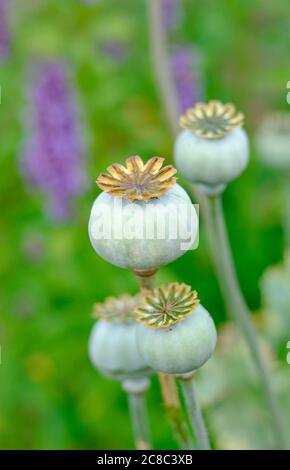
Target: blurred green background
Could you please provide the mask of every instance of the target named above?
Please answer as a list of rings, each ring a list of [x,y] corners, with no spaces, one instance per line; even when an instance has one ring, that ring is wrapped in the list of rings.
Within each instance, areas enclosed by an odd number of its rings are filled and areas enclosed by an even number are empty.
[[[95,184],[96,177],[113,161],[121,161],[137,153],[146,159],[154,155],[165,156],[171,162],[173,141],[156,91],[148,41],[148,30],[145,0],[99,0],[90,4],[76,0],[16,0],[11,2],[9,15],[11,48],[9,56],[1,62],[0,151],[0,180],[1,202],[0,233],[1,308],[0,327],[1,358],[0,377],[0,449],[122,449],[134,447],[125,398],[118,384],[99,375],[90,364],[87,355],[87,341],[93,322],[91,316],[92,304],[108,296],[137,291],[137,284],[131,273],[110,265],[95,254],[88,240],[87,225],[91,206],[99,191]],[[182,25],[169,40],[195,43],[202,53],[202,75],[207,98],[234,102],[246,114],[246,129],[252,137],[260,118],[271,110],[287,110],[286,85],[290,78],[289,63],[290,31],[288,25],[289,3],[281,0],[185,1]],[[65,58],[70,64],[81,116],[82,130],[85,142],[85,164],[89,185],[76,202],[74,216],[60,224],[48,219],[45,213],[43,195],[25,182],[20,170],[20,156],[25,134],[24,124],[26,75],[33,57]],[[281,221],[280,175],[261,166],[252,147],[251,163],[245,173],[225,191],[224,202],[230,237],[242,287],[251,309],[256,312],[257,323],[264,323],[265,314],[259,288],[261,276],[268,266],[281,262],[284,251],[283,227]],[[268,438],[258,390],[248,357],[237,340],[229,339],[233,347],[217,353],[216,363],[212,362],[201,376],[200,391],[208,407],[206,418],[218,448],[248,447],[257,445],[267,446]],[[176,280],[192,284],[222,330],[221,337],[227,336],[231,327],[222,327],[226,320],[223,304],[210,260],[201,220],[200,247],[159,271],[158,283]],[[162,410],[157,382],[154,378],[149,400],[154,441],[157,448],[176,448]],[[278,378],[281,383],[281,401],[287,410],[290,366],[286,365],[285,343],[273,340],[268,334],[268,343],[279,355]],[[121,61],[105,53],[102,45],[108,41],[115,41],[127,46]],[[257,413],[257,429],[252,425],[253,414]],[[245,402],[245,413],[241,419],[240,412]],[[231,385],[236,387],[234,395],[229,392]],[[289,277],[284,287],[289,290]]]

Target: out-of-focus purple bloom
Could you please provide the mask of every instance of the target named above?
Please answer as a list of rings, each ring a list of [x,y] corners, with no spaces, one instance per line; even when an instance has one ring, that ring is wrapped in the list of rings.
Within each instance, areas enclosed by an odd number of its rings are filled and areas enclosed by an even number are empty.
[[[111,40],[109,41],[103,42],[100,47],[101,49],[102,54],[112,60],[115,64],[119,65],[122,64],[127,61],[129,54],[129,47],[128,43],[124,41]]]
[[[9,54],[10,50],[10,33],[9,29],[8,12],[8,4],[7,0],[0,0],[0,60],[2,60],[6,58]]]
[[[14,315],[16,315],[19,319],[23,320],[27,320],[34,316],[37,310],[36,302],[34,297],[28,292],[20,292],[18,293],[12,297],[12,304],[13,308],[12,311]]]
[[[42,233],[34,230],[30,230],[24,233],[22,237],[21,243],[21,247],[23,255],[27,258],[29,262],[34,263],[40,262],[46,252],[45,245],[45,240]]]
[[[70,213],[72,198],[77,194],[83,191],[85,183],[83,153],[83,148],[78,125],[78,116],[76,104],[70,84],[68,70],[65,64],[61,62],[46,62],[37,66],[33,77],[29,84],[28,97],[28,114],[27,119],[29,125],[24,154],[22,160],[24,174],[27,180],[46,194],[48,201],[48,212],[51,217],[60,220],[68,218]]]
[[[182,14],[181,0],[162,0],[162,10],[163,19],[165,26],[168,31],[172,31],[178,28],[179,24],[180,25]]]
[[[92,5],[98,2],[100,0],[81,0],[81,3],[88,4]]]
[[[183,112],[190,107],[203,98],[203,90],[200,70],[201,66],[200,61],[200,54],[193,46],[185,44],[185,45],[174,46],[171,56],[172,73],[176,87],[179,104],[180,108],[180,112]]]

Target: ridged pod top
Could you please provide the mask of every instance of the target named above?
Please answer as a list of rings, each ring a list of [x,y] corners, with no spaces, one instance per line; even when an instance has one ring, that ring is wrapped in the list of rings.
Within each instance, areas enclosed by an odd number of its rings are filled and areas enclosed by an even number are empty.
[[[290,141],[290,112],[275,112],[263,118],[260,128],[260,132],[261,132],[267,135],[274,135],[278,137],[287,137]]]
[[[126,160],[126,165],[124,166],[118,163],[113,164],[107,168],[109,174],[101,173],[96,182],[100,189],[112,195],[132,201],[137,200],[147,200],[159,197],[168,191],[176,182],[175,174],[176,170],[173,166],[169,165],[162,168],[164,158],[158,157],[152,157],[145,164],[140,156],[132,156]]]
[[[207,139],[218,139],[224,137],[235,129],[243,126],[244,122],[244,115],[236,110],[235,106],[230,103],[224,104],[219,101],[210,101],[207,103],[198,103],[193,107],[188,109],[185,114],[180,117],[180,126],[183,128],[188,130],[197,136]]]
[[[137,316],[137,321],[144,323],[147,327],[162,328],[166,328],[182,320],[187,316],[190,315],[199,304],[199,300],[197,296],[197,292],[191,289],[191,287],[185,284],[180,284],[175,282],[154,289],[153,291],[149,291],[144,295],[142,305],[136,308],[135,312]]]
[[[113,297],[109,297],[102,303],[95,303],[93,310],[93,317],[96,319],[100,319],[108,322],[119,323],[130,323],[136,321],[136,316],[135,311],[136,307],[140,305],[141,301],[140,295],[132,296],[125,294],[117,298]]]

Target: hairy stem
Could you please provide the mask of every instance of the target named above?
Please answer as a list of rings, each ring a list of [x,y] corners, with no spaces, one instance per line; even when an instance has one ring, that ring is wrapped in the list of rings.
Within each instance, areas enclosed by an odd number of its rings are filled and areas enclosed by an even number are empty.
[[[199,450],[210,450],[210,445],[207,432],[203,418],[202,413],[197,397],[195,388],[194,377],[190,377],[192,378],[180,379],[180,381],[186,406],[191,423],[193,431],[196,437],[197,442]]]
[[[132,426],[135,438],[135,446],[137,450],[147,450],[151,448],[150,441],[149,421],[148,420],[146,401],[146,391],[142,392],[135,393],[131,392],[127,392],[130,412],[131,416]]]
[[[266,364],[260,350],[256,332],[250,317],[250,313],[245,301],[239,285],[233,261],[224,220],[222,204],[220,197],[207,198],[207,208],[206,227],[216,271],[219,283],[227,310],[230,316],[238,323],[247,343],[257,370],[259,374],[268,408],[272,421],[273,432],[276,438],[276,447],[282,449],[286,448],[286,440],[282,417],[279,405],[273,387],[272,381]]]
[[[149,16],[149,35],[152,59],[154,69],[160,97],[163,103],[171,130],[175,135],[178,131],[178,121],[179,111],[178,100],[176,94],[174,82],[172,78],[172,74],[167,47],[166,31],[162,15],[162,0],[148,0]]]
[[[173,137],[177,135],[179,130],[179,117],[180,113],[176,88],[174,81],[172,77],[173,75],[171,70],[170,61],[168,53],[167,36],[162,14],[162,0],[148,0],[149,16],[149,37],[151,48],[151,52],[154,74],[155,72],[155,79],[159,94]],[[201,191],[197,187],[193,187],[192,190],[201,207],[205,212],[205,197]]]
[[[175,435],[180,448],[184,450],[194,448],[189,435],[188,427],[184,419],[182,419],[182,411],[179,399],[177,386],[175,378],[172,375],[161,373],[158,374],[164,405],[165,403],[166,412],[172,428]]]
[[[182,416],[182,410],[178,394],[178,391],[174,377],[168,374],[158,373],[162,396],[167,415],[176,437],[176,440],[182,449],[187,449],[191,447],[191,442],[187,425]],[[155,284],[155,279],[156,269],[151,269],[153,270],[141,271],[134,270],[134,273],[138,280],[141,290],[146,289],[154,290]]]

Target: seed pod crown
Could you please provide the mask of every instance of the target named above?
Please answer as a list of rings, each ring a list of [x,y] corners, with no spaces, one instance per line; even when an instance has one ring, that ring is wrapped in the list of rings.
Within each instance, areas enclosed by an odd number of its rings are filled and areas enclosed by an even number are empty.
[[[193,312],[195,308],[200,304],[197,296],[197,292],[191,289],[191,287],[185,284],[171,283],[171,284],[162,286],[146,293],[144,296],[144,300],[142,305],[136,308],[137,321],[141,322],[149,327],[162,328],[168,327],[182,320]]]
[[[230,103],[224,104],[219,101],[214,100],[207,103],[197,103],[193,108],[189,108],[184,115],[180,117],[180,126],[183,128],[188,130],[197,136],[207,139],[218,139],[224,137],[235,129],[243,126],[244,120],[244,115],[236,110],[235,106]]]
[[[109,174],[101,173],[96,182],[100,189],[114,196],[123,198],[131,201],[138,200],[147,200],[160,197],[170,189],[176,182],[176,177],[174,177],[176,170],[173,166],[169,165],[162,168],[164,158],[158,157],[154,157],[150,159],[144,164],[143,160],[138,156],[132,156],[126,160],[126,165],[124,166],[118,163],[114,163],[107,168]]]

